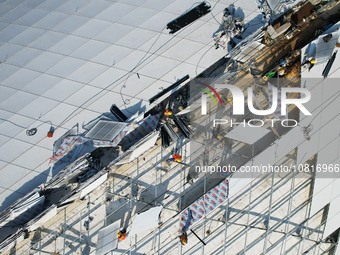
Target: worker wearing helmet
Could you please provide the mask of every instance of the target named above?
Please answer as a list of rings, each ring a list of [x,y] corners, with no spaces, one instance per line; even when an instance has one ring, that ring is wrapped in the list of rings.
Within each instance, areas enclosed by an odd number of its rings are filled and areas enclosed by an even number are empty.
[[[171,159],[169,159],[175,162],[180,163],[182,162],[182,160],[181,155],[179,154],[173,154]]]
[[[306,69],[308,69],[310,71],[317,62],[315,58],[308,58],[304,64],[303,63],[303,68]]]
[[[188,240],[187,238],[187,234],[184,230],[180,236],[180,241],[183,246],[187,244]]]
[[[316,59],[314,58],[313,58],[309,60],[309,64],[308,69],[310,71],[316,63]]]
[[[127,236],[126,231],[127,230],[123,229],[121,230],[117,233],[117,237],[119,241],[122,241],[126,239],[126,234]]]
[[[166,109],[164,113],[164,115],[168,117],[172,116],[173,113],[171,109]]]

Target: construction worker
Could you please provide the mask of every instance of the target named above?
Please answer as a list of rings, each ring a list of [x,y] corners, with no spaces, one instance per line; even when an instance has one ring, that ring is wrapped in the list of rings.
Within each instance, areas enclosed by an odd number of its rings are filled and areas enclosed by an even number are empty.
[[[173,113],[171,109],[167,108],[164,113],[164,115],[168,117],[172,116]]]
[[[316,63],[316,59],[314,58],[311,58],[307,59],[305,63],[303,65],[304,68],[309,70],[310,71]]]
[[[179,163],[183,162],[182,161],[182,159],[180,154],[173,154],[171,159],[169,160]]]
[[[126,238],[126,234],[127,236],[126,231],[127,230],[124,229],[120,230],[117,234],[118,240],[121,241],[125,240]]]
[[[180,241],[183,246],[187,244],[188,240],[187,238],[187,234],[184,230],[180,236]]]
[[[314,58],[310,60],[309,70],[308,68],[309,72],[310,71],[316,63],[316,59]]]

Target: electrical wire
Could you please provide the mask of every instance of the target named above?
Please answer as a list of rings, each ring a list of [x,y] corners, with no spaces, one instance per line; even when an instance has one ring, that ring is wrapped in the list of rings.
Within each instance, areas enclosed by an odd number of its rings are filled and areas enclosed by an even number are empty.
[[[333,102],[339,98],[340,94],[340,92],[338,92],[338,93],[334,95],[324,102],[322,103],[320,107],[329,100],[333,97],[336,96],[333,100],[330,101],[327,105],[322,108],[321,109],[313,118],[307,126],[305,126],[301,127],[301,131],[302,131],[304,135],[307,140],[311,140],[310,139],[309,133],[313,131],[313,127],[312,122],[315,120],[317,116],[321,114],[326,107],[333,103]]]
[[[124,96],[122,92],[123,89],[126,88],[126,84],[129,79],[133,74],[133,72],[129,72],[128,76],[125,80],[119,92],[125,107],[125,110],[131,114],[133,113],[131,112],[127,109],[127,105],[130,103],[130,99],[124,99]],[[144,55],[135,66],[133,69],[136,69],[142,62],[147,55],[151,50],[152,48],[156,43],[159,39],[162,34],[162,32],[167,28],[165,27],[164,27],[159,34],[155,40],[147,51]],[[151,56],[156,53],[154,51],[154,53],[149,56]],[[137,74],[139,78],[139,74],[137,72]],[[164,46],[165,44],[161,45]],[[158,50],[161,48],[157,49]]]
[[[198,74],[198,69],[199,65],[203,58],[211,49],[215,47],[215,45],[213,45],[209,47],[203,54],[200,58],[196,65],[195,70],[196,77]]]
[[[134,67],[127,73],[118,78],[99,91],[92,97],[88,99],[79,106],[73,111],[58,125],[54,128],[56,129],[60,128],[64,124],[80,109],[90,101],[94,98],[101,94],[102,92],[106,90],[114,84],[120,81],[126,77],[128,76],[131,77],[131,73],[132,73],[141,65],[151,57],[159,50],[176,37],[181,33],[184,29],[177,33],[167,41],[163,44],[149,56],[145,58],[145,57],[149,52],[146,53],[142,58],[143,60],[138,62],[135,67]],[[126,105],[127,101],[129,104],[129,100],[124,100],[124,98],[121,92],[122,91],[120,91],[124,104]],[[220,0],[218,0],[212,8],[212,11]],[[150,48],[149,51],[150,51],[154,44],[156,43],[157,39]],[[160,33],[158,37],[159,38],[162,33],[164,29],[160,32]]]
[[[20,127],[18,128],[28,129],[28,127],[25,127],[16,123],[13,122],[7,119],[1,118],[0,116],[0,120],[2,120],[10,123],[14,125],[15,126]]]
[[[183,31],[183,30],[181,31],[172,37],[167,41],[163,44],[156,50],[147,57],[145,58],[145,57],[148,53],[148,52],[143,56],[144,60],[142,61],[138,61],[140,62],[128,72],[115,80],[98,92],[92,97],[88,99],[83,103],[79,106],[66,117],[55,129],[59,128],[64,124],[80,109],[92,99],[97,96],[101,94],[102,92],[106,90],[114,84],[128,76],[132,73],[141,65],[150,58],[159,50],[172,40],[180,33]],[[130,101],[124,100],[122,101],[126,103],[125,104]],[[120,90],[121,95],[122,97],[122,93]],[[162,34],[161,32],[159,36]],[[156,42],[155,40],[154,45]]]
[[[324,109],[337,99],[339,98],[340,94],[340,92],[337,93],[331,97],[321,104],[321,106],[333,97],[336,96],[336,97],[325,106],[320,110],[321,111],[317,113],[310,122],[310,124],[314,121],[316,117],[322,113]]]
[[[41,123],[37,126],[33,128],[23,126],[7,119],[5,119],[1,117],[0,116],[0,120],[2,120],[6,122],[11,123],[13,125],[26,130],[26,135],[28,136],[32,136],[36,134],[39,127],[46,123],[50,123],[51,127],[53,127],[53,126],[52,122],[48,120]]]
[[[126,106],[130,103],[130,100],[128,99],[124,99],[124,96],[122,92],[123,89],[126,88],[126,84],[129,79],[133,74],[134,73],[130,71],[127,78],[125,79],[124,83],[120,89],[119,94],[120,92],[121,97],[125,107],[125,110],[131,114],[132,114],[127,108]],[[136,69],[143,61],[143,60],[151,50],[152,48],[156,43],[159,39],[163,32],[166,28],[166,25],[161,31],[155,40],[147,51],[137,64],[135,66],[133,69]],[[146,60],[153,55],[159,50],[163,47],[179,34],[180,32],[173,37],[162,45],[147,58]],[[197,3],[192,4],[192,6],[187,10],[180,15],[182,15],[184,14],[190,10],[196,5],[200,4],[200,2],[195,2]],[[215,4],[211,9],[211,11],[212,11],[220,0],[219,1],[215,3]],[[221,25],[214,16],[213,14],[212,14],[215,20]],[[197,76],[197,65],[196,67],[196,71],[195,72]],[[211,3],[207,2],[210,6],[211,8]],[[198,61],[200,62],[203,57],[202,55],[202,58]],[[137,72],[137,74],[139,78],[139,74]],[[206,54],[205,52],[204,55]]]
[[[216,2],[212,8],[211,6],[212,6],[210,2],[207,2],[210,6],[211,7],[211,11],[210,12],[214,20],[220,25],[222,25],[222,23],[218,21],[216,17],[212,12],[212,11],[220,1],[221,0],[216,1]]]

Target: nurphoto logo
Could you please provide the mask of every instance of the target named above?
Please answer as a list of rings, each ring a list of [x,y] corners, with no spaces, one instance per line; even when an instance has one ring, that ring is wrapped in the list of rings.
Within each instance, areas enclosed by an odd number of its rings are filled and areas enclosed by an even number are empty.
[[[231,103],[232,101],[232,115],[245,115],[245,98],[247,96],[247,105],[250,112],[255,115],[262,116],[268,115],[279,112],[281,116],[287,116],[287,105],[295,105],[304,115],[308,116],[312,115],[307,109],[304,104],[310,101],[311,97],[311,94],[309,90],[305,88],[295,87],[294,88],[284,87],[280,89],[273,86],[272,85],[270,99],[271,104],[269,109],[263,109],[259,110],[254,107],[254,95],[252,87],[248,87],[246,96],[240,88],[234,85],[226,84],[216,84],[214,89],[211,85],[205,85],[207,88],[201,92],[201,115],[207,115],[208,107],[208,96],[217,104],[214,94],[219,103],[222,107],[223,103],[220,95],[216,89],[228,89],[232,96]],[[251,127],[261,127],[268,122],[274,125],[274,123],[280,121],[282,126],[289,127],[297,126],[297,121],[293,119],[274,119],[256,119],[244,120],[241,122],[235,123],[237,122],[232,123],[232,120],[222,119],[215,119],[213,122],[213,126],[230,124],[231,126],[234,124],[242,124],[246,127],[246,124]],[[301,96],[298,98],[288,98],[289,93],[297,93]]]

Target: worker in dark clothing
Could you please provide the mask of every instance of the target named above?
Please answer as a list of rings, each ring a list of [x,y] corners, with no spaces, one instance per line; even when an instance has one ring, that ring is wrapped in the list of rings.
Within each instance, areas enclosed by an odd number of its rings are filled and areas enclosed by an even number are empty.
[[[309,71],[313,68],[316,63],[316,60],[314,59],[310,59],[312,60],[308,60],[306,64],[307,64],[308,70]]]
[[[307,59],[303,65],[304,68],[308,69],[309,72],[312,68],[313,68],[316,63],[316,60],[313,58],[309,59]]]

